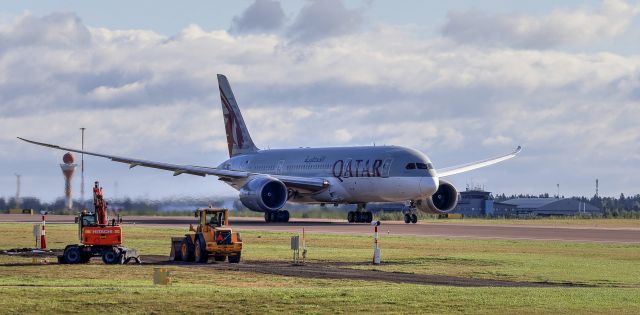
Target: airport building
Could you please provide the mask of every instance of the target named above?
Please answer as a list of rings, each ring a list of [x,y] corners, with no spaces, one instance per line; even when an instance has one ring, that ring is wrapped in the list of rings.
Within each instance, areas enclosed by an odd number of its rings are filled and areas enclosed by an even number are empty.
[[[569,198],[518,198],[505,201],[501,203],[510,206],[496,211],[496,215],[520,217],[535,216],[570,216],[585,215],[590,216],[603,214],[602,210],[595,206],[586,202],[581,201]]]
[[[484,217],[488,216],[509,217],[557,216],[596,215],[602,215],[602,210],[595,206],[585,202],[569,198],[516,198],[500,202],[496,202],[489,192],[475,188],[460,192],[460,196],[458,204],[452,212],[461,214],[465,217]]]
[[[453,213],[461,214],[465,217],[477,217],[496,216],[495,210],[512,209],[516,206],[499,202],[495,202],[490,192],[477,188],[471,189],[467,188],[467,190],[459,193],[459,198],[457,206],[453,211]]]

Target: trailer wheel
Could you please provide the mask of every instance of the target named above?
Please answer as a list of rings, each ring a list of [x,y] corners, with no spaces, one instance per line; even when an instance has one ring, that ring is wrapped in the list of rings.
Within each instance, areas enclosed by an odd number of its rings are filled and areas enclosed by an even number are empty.
[[[197,239],[195,243],[195,247],[194,256],[196,262],[199,263],[206,263],[208,260],[208,253],[206,250],[206,244],[201,243],[201,239]]]
[[[81,262],[82,262],[82,253],[80,247],[73,245],[75,246],[69,246],[65,248],[63,255],[65,262],[69,264],[77,264]]]
[[[238,252],[237,255],[232,256],[228,256],[229,263],[239,263],[241,258],[241,252]]]
[[[185,237],[182,242],[181,247],[181,255],[183,260],[189,262],[195,261],[194,260],[194,249],[190,239],[187,237]]]
[[[121,264],[123,261],[123,257],[117,250],[113,249],[107,249],[103,251],[102,255],[102,259],[105,264]]]

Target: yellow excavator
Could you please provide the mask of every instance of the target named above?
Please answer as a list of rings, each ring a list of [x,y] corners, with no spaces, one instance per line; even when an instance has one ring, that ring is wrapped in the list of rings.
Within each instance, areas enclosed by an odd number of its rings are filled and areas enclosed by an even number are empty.
[[[234,232],[228,224],[228,209],[213,208],[210,206],[207,208],[195,210],[195,217],[199,219],[196,228],[192,224],[189,229],[190,232],[183,238],[172,238],[172,258],[176,261],[182,261],[202,263],[208,262],[209,258],[213,257],[215,261],[221,262],[227,259],[229,263],[240,263],[242,248],[242,240],[239,232]]]

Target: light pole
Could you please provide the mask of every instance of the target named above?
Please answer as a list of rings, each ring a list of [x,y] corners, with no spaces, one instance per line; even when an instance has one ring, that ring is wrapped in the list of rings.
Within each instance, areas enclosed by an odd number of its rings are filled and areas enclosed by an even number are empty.
[[[17,182],[15,183],[17,184],[15,201],[16,205],[16,209],[20,209],[20,197],[21,175],[19,174],[15,174]]]

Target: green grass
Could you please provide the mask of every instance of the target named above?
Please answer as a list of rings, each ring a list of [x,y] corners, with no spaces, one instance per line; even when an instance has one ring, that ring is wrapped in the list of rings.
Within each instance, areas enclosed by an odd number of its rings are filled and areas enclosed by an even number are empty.
[[[558,242],[471,240],[381,235],[383,265],[370,266],[372,239],[368,236],[307,234],[310,262],[342,262],[346,268],[365,269],[422,274],[438,274],[473,278],[581,284],[597,286],[588,288],[467,288],[349,280],[335,280],[280,276],[240,271],[170,266],[173,284],[167,287],[152,286],[153,265],[106,266],[101,264],[77,265],[32,265],[30,258],[0,256],[0,313],[213,313],[237,312],[258,314],[287,312],[300,313],[473,313],[561,313],[604,313],[635,314],[640,306],[640,245]],[[271,261],[286,261],[290,259],[289,241],[290,233],[277,233],[248,231],[242,233],[245,244],[242,260],[250,262]],[[182,235],[187,228],[158,228],[125,226],[126,245],[137,249],[144,255],[167,255],[169,251],[169,237]],[[31,224],[0,224],[0,249],[33,246]],[[77,232],[74,225],[51,224],[46,227],[49,248],[62,248],[66,244],[76,242]]]

